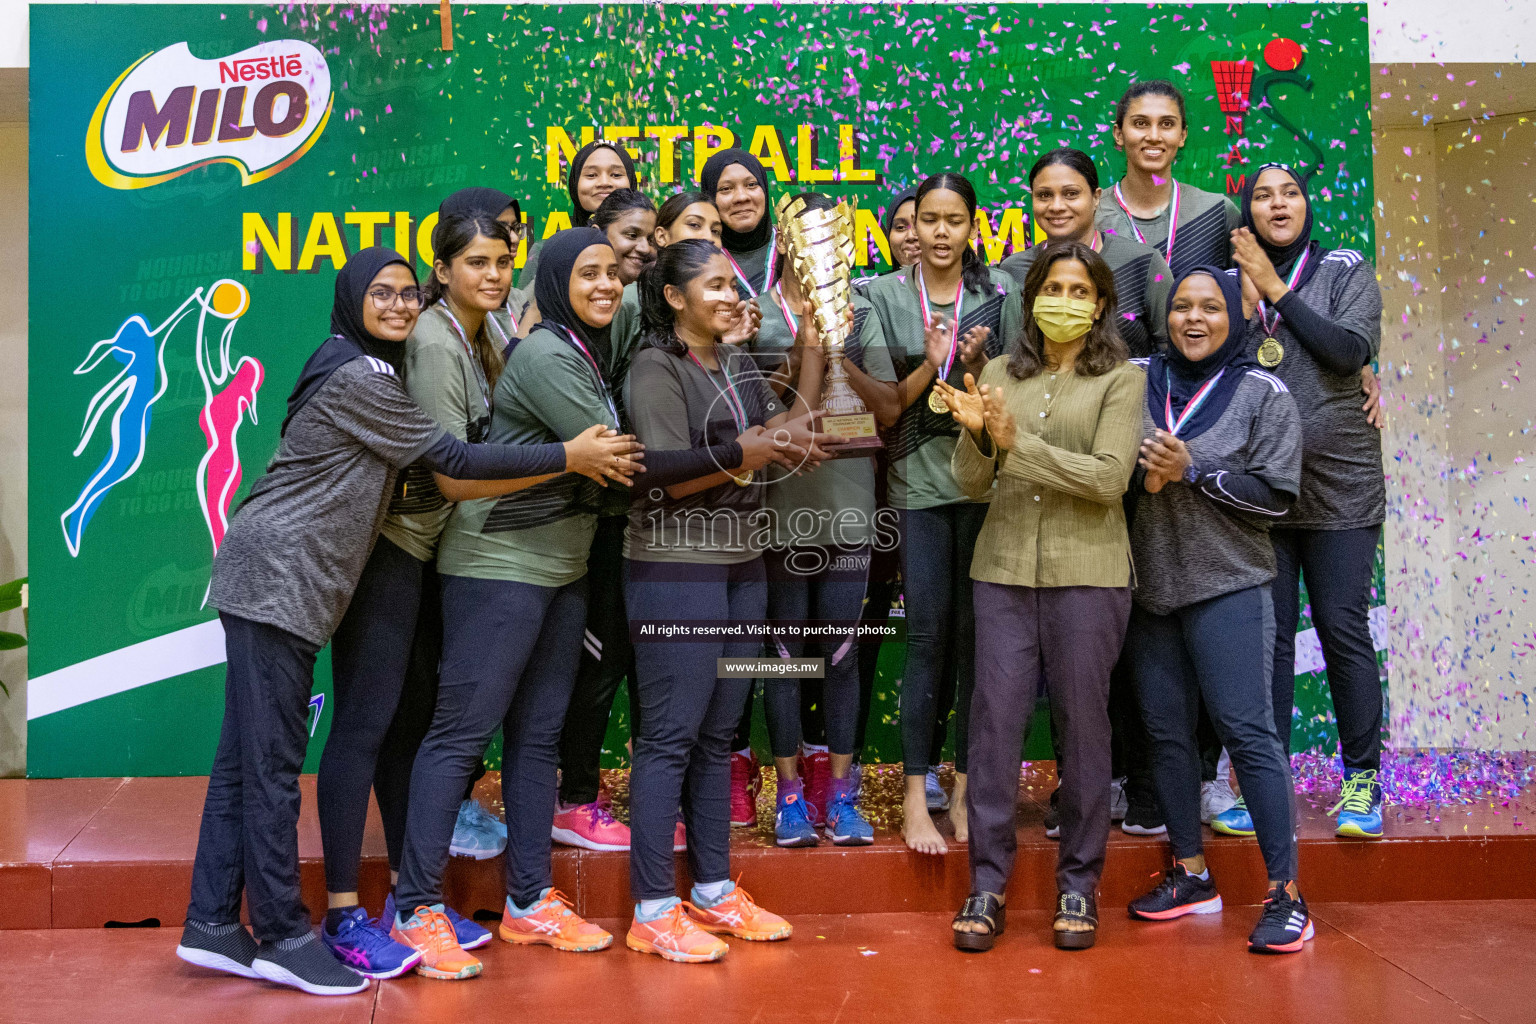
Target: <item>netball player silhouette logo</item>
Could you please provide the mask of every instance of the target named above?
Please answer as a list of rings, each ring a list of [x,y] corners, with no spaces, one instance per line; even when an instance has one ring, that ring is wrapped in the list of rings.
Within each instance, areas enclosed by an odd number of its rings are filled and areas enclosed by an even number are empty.
[[[197,470],[198,499],[216,553],[228,524],[228,512],[242,475],[236,433],[246,414],[255,423],[256,397],[265,375],[261,363],[248,355],[231,362],[230,347],[235,325],[249,308],[249,293],[240,283],[224,278],[206,289],[198,288],[155,329],[140,315],[131,316],[111,338],[97,342],[73,373],[89,375],[111,356],[122,368],[97,390],[88,404],[80,438],[72,454],[78,458],[90,447],[104,420],[108,421],[109,449],[60,520],[70,556],[78,557],[87,527],[112,489],[134,475],[141,466],[148,443],[153,407],[166,392],[165,349],[176,327],[196,308],[197,312],[194,354],[205,397],[199,421],[208,447]],[[208,343],[209,319],[224,323],[215,346]]]

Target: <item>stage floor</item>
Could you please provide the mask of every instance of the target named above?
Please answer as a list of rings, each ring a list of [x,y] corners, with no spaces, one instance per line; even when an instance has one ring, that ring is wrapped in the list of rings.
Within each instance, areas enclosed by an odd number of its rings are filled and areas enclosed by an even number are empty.
[[[178,927],[184,916],[206,778],[132,778],[128,779],[0,780],[0,929],[81,928],[136,924]],[[1298,795],[1301,877],[1307,899],[1321,904],[1448,900],[1536,899],[1536,836],[1528,824],[1536,812],[1536,793],[1528,789],[1516,799],[1432,807],[1388,808],[1386,839],[1374,842],[1336,839],[1326,810],[1335,800],[1331,792]],[[947,856],[931,857],[910,853],[899,838],[899,766],[867,769],[864,802],[879,829],[874,847],[780,850],[772,842],[769,787],[760,799],[758,828],[733,830],[733,871],[763,904],[785,914],[953,913],[968,891],[967,847],[952,842]],[[1041,821],[1054,781],[1054,765],[1031,763],[1020,780],[1018,858],[1008,897],[1016,907],[1052,905],[1057,844],[1044,836]],[[554,848],[554,879],[589,918],[622,918],[630,912],[627,854]],[[1127,836],[1116,828],[1112,833],[1100,895],[1102,905],[1117,909],[1147,889],[1168,858],[1165,839]],[[1264,897],[1264,871],[1255,842],[1208,835],[1207,854],[1228,905],[1254,905]],[[503,898],[502,857],[482,862],[453,859],[444,885],[449,902],[465,914],[496,918]],[[317,918],[326,904],[313,776],[305,776],[299,838],[304,899]],[[360,889],[365,905],[378,913],[389,881],[381,826],[372,811],[365,840]],[[499,806],[499,778],[493,772],[480,783],[479,793],[491,806]],[[623,773],[609,775],[621,809],[626,795]],[[686,874],[685,857],[678,855],[680,882]],[[950,835],[946,816],[939,815],[940,830]]]
[[[122,1022],[250,1024],[409,1024],[504,1019],[562,1022],[759,1021],[781,1024],[1000,1021],[1137,1024],[1267,1021],[1279,1024],[1425,1024],[1458,1021],[1527,1024],[1536,1005],[1536,901],[1316,905],[1317,937],[1300,955],[1261,958],[1244,952],[1243,942],[1255,916],[1252,908],[1230,908],[1220,915],[1158,925],[1136,924],[1116,912],[1105,913],[1097,948],[1076,954],[1051,949],[1045,911],[1010,914],[1009,930],[990,954],[959,954],[948,941],[948,915],[936,913],[796,917],[796,936],[777,945],[733,942],[730,954],[716,965],[673,965],[620,947],[589,955],[495,943],[483,950],[485,973],[465,982],[438,982],[414,976],[376,984],[357,996],[323,999],[191,967],[173,957],[176,932],[168,929],[0,931],[0,1019],[17,1024]]]

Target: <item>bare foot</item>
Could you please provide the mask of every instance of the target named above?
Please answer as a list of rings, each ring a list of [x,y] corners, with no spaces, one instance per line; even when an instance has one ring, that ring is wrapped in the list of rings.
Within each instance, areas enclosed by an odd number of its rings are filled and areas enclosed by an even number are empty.
[[[905,796],[903,834],[906,843],[912,851],[926,854],[941,855],[947,853],[947,845],[933,822],[927,808],[926,797],[923,791],[923,776],[914,776],[917,780],[917,792],[915,796],[909,791]]]
[[[948,815],[954,830],[956,841],[962,843],[968,842],[968,814],[966,803],[967,775],[956,772]]]

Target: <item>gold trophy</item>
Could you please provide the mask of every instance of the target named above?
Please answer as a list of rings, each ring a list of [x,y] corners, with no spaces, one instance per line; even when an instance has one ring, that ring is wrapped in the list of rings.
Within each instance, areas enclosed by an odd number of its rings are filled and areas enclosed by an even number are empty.
[[[827,364],[819,431],[846,438],[847,442],[824,446],[833,457],[867,456],[882,447],[874,418],[853,388],[844,365],[844,348],[853,324],[851,270],[855,261],[854,218],[852,209],[843,200],[833,209],[807,209],[802,199],[796,199],[780,211],[779,222],[786,235],[786,262],[797,277],[814,318]]]

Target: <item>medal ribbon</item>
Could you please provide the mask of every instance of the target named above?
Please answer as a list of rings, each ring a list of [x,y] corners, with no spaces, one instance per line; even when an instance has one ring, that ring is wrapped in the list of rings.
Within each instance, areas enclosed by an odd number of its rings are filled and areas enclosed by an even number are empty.
[[[1173,182],[1168,233],[1166,245],[1162,251],[1166,261],[1171,265],[1180,207],[1180,187],[1176,180]],[[1134,217],[1123,199],[1120,183],[1116,182],[1113,192],[1115,200],[1125,214],[1138,242],[1142,244],[1148,244]]]
[[[956,296],[954,302],[954,323],[949,352],[937,379],[947,380],[958,351],[958,341],[960,329],[964,290],[963,275],[957,285]],[[919,291],[920,306],[925,328],[933,325],[934,318],[922,275],[921,262],[914,268]]]
[[[1257,304],[1257,310],[1260,320],[1261,326],[1267,337],[1273,338],[1279,326],[1282,317],[1277,309],[1274,313],[1272,321],[1268,314],[1268,306],[1264,300],[1260,299]],[[1294,289],[1310,254],[1309,248],[1298,258],[1286,283],[1288,289]]]
[[[1202,386],[1188,402],[1182,414],[1175,421],[1171,404],[1171,378],[1165,368],[1165,384],[1167,389],[1165,396],[1165,421],[1168,425],[1168,433],[1176,437],[1182,427],[1212,392],[1224,373],[1224,368]]]
[[[489,414],[491,408],[491,400],[489,383],[483,366],[470,345],[464,330],[457,320],[444,300],[439,300],[438,307],[447,318],[462,346],[474,370],[484,405]]]
[[[613,425],[616,430],[621,428],[620,418],[598,361],[575,333],[563,325],[546,321],[544,324],[563,337],[586,358],[596,377],[599,393],[607,406],[613,419]]]
[[[496,332],[500,340],[502,350],[504,355],[513,341],[500,326],[493,316],[488,315],[486,321]],[[516,319],[512,317],[509,309],[508,314],[514,335],[518,331],[518,325]]]
[[[772,284],[773,268],[774,259],[776,254],[776,227],[771,229],[767,252],[765,259],[763,291],[767,291]],[[761,293],[757,290],[752,288],[747,277],[731,253],[722,248],[731,266],[736,277],[746,291],[749,297],[754,297]]]
[[[778,305],[790,331],[792,340],[798,340],[798,321],[789,310],[782,294],[781,282],[774,284],[773,291],[778,301]]]
[[[727,386],[723,389],[690,348],[688,355],[704,373],[726,404],[739,433],[746,430],[748,426],[747,413],[729,371],[727,358],[721,358],[717,351],[717,358],[720,364],[720,371],[725,377]]]

